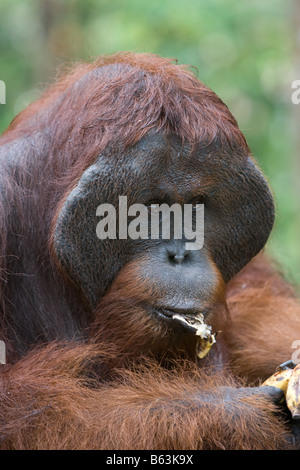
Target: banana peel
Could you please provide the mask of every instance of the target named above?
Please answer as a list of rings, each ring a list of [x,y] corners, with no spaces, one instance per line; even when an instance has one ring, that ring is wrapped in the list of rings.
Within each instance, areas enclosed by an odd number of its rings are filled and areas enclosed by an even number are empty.
[[[196,352],[196,356],[202,360],[209,352],[211,348],[216,342],[216,338],[219,332],[212,333],[212,327],[205,323],[203,314],[199,313],[197,315],[193,316],[175,314],[171,317],[175,321],[186,327],[188,327],[189,331],[197,337]]]
[[[286,402],[289,409],[292,415],[292,418],[298,420],[300,419],[300,364],[298,364],[292,371],[290,379],[289,378],[286,394]]]
[[[293,419],[300,420],[300,363],[293,368],[282,368],[279,366],[278,370],[261,385],[273,386],[280,389],[284,392],[286,404],[291,413]]]
[[[290,378],[293,371],[293,369],[289,369],[285,370],[281,370],[276,372],[270,377],[261,385],[265,386],[273,386],[280,389],[286,394]]]

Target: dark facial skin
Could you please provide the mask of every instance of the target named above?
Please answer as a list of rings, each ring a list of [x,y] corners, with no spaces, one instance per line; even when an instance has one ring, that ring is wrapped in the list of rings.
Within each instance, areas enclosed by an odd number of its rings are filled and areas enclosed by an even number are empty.
[[[76,187],[68,196],[59,215],[55,230],[55,250],[61,265],[81,291],[91,309],[95,308],[117,275],[133,262],[137,283],[151,286],[151,298],[149,302],[158,315],[168,316],[170,311],[192,313],[209,311],[213,303],[222,301],[225,283],[236,273],[263,247],[273,225],[273,201],[263,177],[250,158],[237,152],[225,154],[212,147],[190,149],[182,145],[175,136],[152,132],[138,142],[135,146],[123,153],[109,149],[83,174]],[[131,240],[100,240],[96,235],[96,227],[100,217],[95,217],[98,204],[109,203],[118,208],[119,196],[127,196],[129,205],[136,203],[150,206],[154,203],[181,204],[204,204],[205,215],[204,236],[204,247],[200,250],[186,251],[185,240]],[[259,223],[264,228],[257,233],[256,227]]]

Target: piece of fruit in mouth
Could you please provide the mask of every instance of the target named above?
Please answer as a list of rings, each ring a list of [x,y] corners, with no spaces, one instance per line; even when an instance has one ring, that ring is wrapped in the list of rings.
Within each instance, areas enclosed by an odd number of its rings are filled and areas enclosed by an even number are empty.
[[[193,316],[182,314],[175,313],[172,315],[172,319],[188,329],[188,330],[198,338],[196,348],[196,353],[197,357],[201,359],[205,357],[208,353],[213,345],[216,341],[216,333],[212,333],[212,327],[204,322],[204,318],[203,314],[199,313],[197,315]]]

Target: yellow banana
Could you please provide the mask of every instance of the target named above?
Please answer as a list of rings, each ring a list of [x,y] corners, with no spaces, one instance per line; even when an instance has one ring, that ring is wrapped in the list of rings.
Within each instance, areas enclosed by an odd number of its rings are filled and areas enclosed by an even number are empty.
[[[204,322],[204,318],[203,314],[199,313],[193,317],[187,315],[177,314],[172,315],[172,319],[185,326],[190,330],[190,332],[198,337],[196,347],[196,353],[197,357],[201,359],[205,357],[208,353],[213,345],[216,341],[216,337],[218,333],[212,333],[212,327]]]
[[[291,375],[292,375],[293,369],[287,369],[283,370],[280,370],[276,372],[270,377],[262,384],[263,386],[267,385],[269,386],[273,386],[282,390],[286,393]]]
[[[204,339],[198,339],[196,346],[196,353],[197,357],[201,359],[205,357],[208,353],[210,350],[212,346],[216,341],[215,336],[217,335],[210,334],[208,338]]]
[[[292,371],[291,375],[289,379],[286,394],[286,403],[292,415],[292,418],[299,420],[300,418],[300,364],[298,364]]]

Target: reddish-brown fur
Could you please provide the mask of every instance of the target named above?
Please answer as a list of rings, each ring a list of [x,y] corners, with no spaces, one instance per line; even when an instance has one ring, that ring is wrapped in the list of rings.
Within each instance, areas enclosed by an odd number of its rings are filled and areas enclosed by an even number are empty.
[[[236,396],[234,408],[226,400],[227,387],[256,386],[273,373],[276,366],[291,357],[293,340],[300,338],[300,304],[292,289],[277,273],[263,255],[259,255],[229,282],[226,293],[229,315],[221,306],[214,328],[223,330],[218,342],[222,368],[214,368],[208,359],[201,362],[193,361],[184,344],[168,345],[169,350],[164,351],[151,332],[156,328],[154,320],[145,317],[137,304],[132,303],[132,298],[141,299],[155,296],[150,286],[136,285],[134,265],[127,266],[115,280],[113,285],[101,301],[90,326],[83,323],[82,328],[90,327],[87,341],[64,341],[59,329],[62,322],[71,322],[69,312],[64,310],[64,304],[57,305],[54,318],[45,318],[45,325],[57,324],[57,340],[31,348],[24,344],[24,353],[8,346],[8,364],[1,367],[0,449],[285,449],[289,444],[286,439],[290,431],[285,417],[266,396]],[[83,172],[110,141],[117,139],[123,149],[136,142],[152,127],[174,132],[183,140],[194,143],[200,140],[209,143],[217,136],[224,147],[230,145],[229,138],[234,134],[239,145],[247,149],[247,145],[235,122],[222,103],[185,68],[150,55],[121,54],[111,57],[101,58],[92,64],[81,65],[48,90],[40,100],[30,106],[16,118],[1,139],[2,146],[18,138],[27,138],[37,129],[49,133],[49,142],[32,143],[35,152],[42,157],[39,165],[20,175],[32,197],[30,207],[26,205],[26,191],[11,178],[6,181],[8,203],[18,195],[20,208],[20,230],[32,222],[31,233],[33,247],[37,235],[44,251],[37,252],[41,272],[47,272],[54,291],[59,290],[64,274],[58,274],[49,234],[66,196]],[[126,106],[126,96],[119,96],[112,107],[109,102],[109,91],[93,72],[101,66],[113,63],[123,63],[152,72],[152,78],[159,86],[147,82],[143,108]],[[3,258],[0,289],[3,318],[3,338],[9,346],[11,337],[8,333],[9,303],[5,300],[9,266],[10,219],[3,218],[1,227],[2,243],[0,254]],[[60,96],[88,72],[92,74],[88,86],[60,101]],[[122,81],[129,86],[134,78],[130,66]],[[110,124],[103,131],[100,120],[105,118]],[[0,202],[0,214],[7,214],[7,207]],[[178,86],[186,103],[178,102]],[[209,94],[211,105],[206,110],[205,99]],[[66,293],[72,292],[72,286],[65,285]],[[29,158],[25,151],[24,160],[24,169]],[[43,145],[47,145],[46,159],[42,150]],[[104,109],[103,117],[99,116],[99,109]],[[82,121],[75,120],[80,111]],[[146,352],[151,348],[151,357]]]

